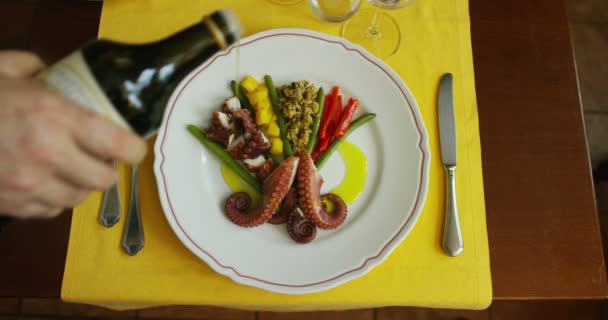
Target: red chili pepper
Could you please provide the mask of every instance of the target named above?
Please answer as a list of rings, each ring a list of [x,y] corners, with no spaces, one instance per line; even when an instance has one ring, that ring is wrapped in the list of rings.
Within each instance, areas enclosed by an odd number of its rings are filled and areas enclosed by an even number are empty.
[[[311,156],[314,160],[316,160],[318,156],[326,150],[333,139],[333,132],[335,131],[335,127],[333,123],[330,123],[328,126],[327,135],[323,138],[321,138],[317,145],[315,147]]]
[[[331,93],[328,93],[325,97],[324,102],[324,106],[322,116],[322,120],[327,113],[328,111],[329,102],[330,103],[332,99],[332,97]]]
[[[331,135],[328,135],[324,138],[323,138],[319,146],[319,152],[321,153],[325,151],[329,145],[329,144],[331,141]]]
[[[343,113],[342,102],[342,97],[343,96],[339,95],[337,101],[337,106],[333,116],[331,120],[335,125],[336,128],[340,120]]]
[[[337,106],[337,110],[335,116],[335,118],[333,119],[336,123],[336,126],[339,122],[342,116],[344,110],[343,107],[342,97],[341,94],[338,98]]]
[[[334,109],[336,108],[338,100],[339,94],[339,86],[333,86],[330,99],[325,100],[330,102],[325,107],[324,114],[320,124],[319,133],[319,138],[322,139],[327,135],[327,128],[329,123],[331,119],[331,115],[335,113]]]
[[[326,134],[327,128],[327,123],[325,123],[329,121],[324,119],[328,119],[329,108],[332,98],[331,93],[327,95],[326,96],[324,106],[323,113],[321,117],[321,121],[317,135],[318,137],[318,141],[313,151],[315,151],[318,153],[319,146],[322,139],[322,138],[321,134],[323,129],[324,136],[323,134],[323,138],[324,137],[328,134]],[[312,158],[315,159],[314,155]]]
[[[323,137],[325,138],[319,138],[319,139],[311,155],[312,159],[315,160],[317,159],[321,152],[321,148],[324,142],[324,140],[328,137]]]
[[[324,144],[326,148],[335,138],[335,133],[338,127],[341,117],[340,119],[340,114],[342,114],[341,108],[342,104],[342,96],[338,96],[337,103],[338,107],[333,114],[327,115],[331,118],[330,119],[327,129],[326,137],[325,137],[328,141]],[[325,149],[320,150],[325,152]]]
[[[353,116],[358,106],[358,100],[350,98],[345,108],[338,126],[334,134],[336,138],[340,138],[345,135],[349,127],[351,122],[352,122]]]
[[[313,161],[316,161],[318,157],[320,154],[319,147],[318,149],[319,144],[317,144],[314,149],[312,154],[311,155],[311,159],[312,157]]]
[[[323,119],[325,119],[326,118],[328,113],[329,113],[329,106],[331,102],[332,98],[331,92],[330,94],[327,94],[325,98],[323,112],[321,116],[321,121],[319,129],[320,130]]]
[[[339,115],[341,112],[342,101],[342,97],[343,96],[339,95],[336,102],[336,107],[329,111],[331,112],[331,113],[327,115],[329,120],[328,119],[328,123],[326,131],[326,135],[325,137],[329,139],[330,143],[333,138],[336,129],[340,120]]]

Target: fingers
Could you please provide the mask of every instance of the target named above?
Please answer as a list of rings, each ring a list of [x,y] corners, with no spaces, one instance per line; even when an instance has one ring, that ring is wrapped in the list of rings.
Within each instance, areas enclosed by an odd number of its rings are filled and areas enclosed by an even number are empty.
[[[41,68],[42,64],[35,55],[17,52],[0,52],[0,105],[0,136],[4,136],[0,143],[0,212],[8,212],[20,217],[56,216],[66,207],[72,207],[80,203],[91,190],[106,190],[116,181],[117,173],[107,160],[113,160],[129,163],[135,163],[142,160],[146,151],[146,143],[134,133],[81,106],[69,99],[51,92],[32,79],[12,79],[8,77],[27,77]]]
[[[38,90],[39,105],[38,112],[45,105],[54,111],[60,113],[66,113],[68,119],[72,124],[73,133],[77,144],[88,152],[99,158],[116,160],[128,163],[134,163],[142,160],[146,152],[146,144],[144,140],[129,130],[80,105],[69,99],[38,86],[32,89]],[[29,77],[45,66],[37,56],[29,52],[21,51],[0,51],[0,74],[9,77]]]
[[[65,105],[66,112],[70,113],[72,120],[72,131],[75,143],[94,156],[101,159],[110,159],[128,163],[135,163],[140,161],[145,157],[147,147],[145,141],[134,133],[127,129],[87,109],[61,97],[57,97],[58,103]]]
[[[48,208],[53,209],[52,212],[56,211],[55,209],[71,208],[81,203],[85,199],[88,194],[87,190],[79,188],[58,179],[54,179],[49,181],[46,185],[39,190],[39,195],[37,199],[37,202],[44,205]]]
[[[74,141],[73,135],[68,127],[71,123],[64,119],[56,119],[49,117],[46,122],[35,121],[25,124],[29,128],[19,139],[19,155],[22,161],[21,167],[28,166],[30,170],[23,170],[10,181],[16,180],[11,186],[12,190],[20,189],[27,193],[33,186],[37,191],[40,186],[46,186],[47,180],[60,179],[80,189],[93,190],[106,189],[112,185],[116,178],[116,171],[104,160],[94,156],[79,147]],[[47,193],[52,190],[47,188]]]
[[[38,56],[30,52],[13,50],[8,50],[4,51],[0,51],[0,75],[2,75],[11,78],[23,78],[30,77],[44,68],[44,64]]]
[[[117,172],[111,165],[80,150],[74,144],[65,146],[64,155],[65,159],[69,159],[69,161],[57,162],[57,176],[76,187],[91,190],[104,190],[110,187],[117,180]]]
[[[65,209],[57,207],[54,207],[42,202],[32,202],[27,204],[19,210],[19,214],[15,217],[20,218],[25,218],[46,217],[55,217],[59,215]]]
[[[128,163],[135,163],[141,161],[146,153],[146,144],[143,139],[126,129],[96,115],[92,116],[85,116],[82,120],[82,125],[78,126],[75,131],[75,141],[79,146],[97,157],[104,159],[112,159]]]

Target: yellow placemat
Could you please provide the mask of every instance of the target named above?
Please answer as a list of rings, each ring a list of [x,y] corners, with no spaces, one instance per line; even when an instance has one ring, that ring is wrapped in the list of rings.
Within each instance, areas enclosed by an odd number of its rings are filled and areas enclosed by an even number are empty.
[[[152,167],[153,140],[149,142],[150,152],[140,169],[141,205],[147,245],[136,257],[129,257],[119,249],[123,221],[111,229],[105,229],[96,221],[101,195],[94,193],[74,211],[61,297],[68,301],[95,304],[119,309],[168,304],[195,304],[218,305],[239,308],[298,310],[344,309],[361,307],[399,305],[480,309],[488,306],[492,297],[483,189],[482,171],[468,9],[468,0],[420,0],[414,6],[388,12],[398,20],[403,32],[402,46],[397,54],[385,61],[403,78],[416,98],[428,131],[432,158],[428,194],[423,211],[414,229],[386,261],[364,276],[325,292],[293,296],[277,294],[238,284],[216,273],[187,250],[172,232],[164,217],[158,199]],[[230,7],[236,11],[246,28],[247,34],[278,27],[298,27],[311,29],[334,35],[339,34],[340,24],[324,23],[315,18],[304,1],[294,6],[278,6],[264,0],[250,1],[221,1],[105,0],[99,30],[100,37],[132,42],[141,42],[160,38],[197,21],[205,14],[219,8]],[[458,172],[457,187],[465,250],[458,258],[445,256],[440,246],[444,213],[444,172],[441,164],[437,128],[436,99],[439,77],[445,72],[453,72],[458,142]],[[123,204],[126,209],[129,180],[128,169],[121,168],[121,188]]]

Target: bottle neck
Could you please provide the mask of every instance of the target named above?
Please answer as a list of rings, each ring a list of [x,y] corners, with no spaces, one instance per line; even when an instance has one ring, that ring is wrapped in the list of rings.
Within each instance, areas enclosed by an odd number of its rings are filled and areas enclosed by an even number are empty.
[[[166,103],[174,89],[181,80],[210,57],[235,41],[239,34],[230,30],[232,23],[226,23],[225,14],[215,13],[204,20],[164,39],[153,43],[136,45],[128,45],[110,41],[96,41],[83,48],[82,52],[86,62],[98,83],[114,106],[136,132],[144,135],[159,126]],[[224,37],[225,43],[218,41],[218,37]]]
[[[158,42],[144,46],[143,50],[156,53],[154,59],[157,63],[157,67],[164,68],[168,74],[171,70],[177,76],[184,72],[189,72],[193,68],[221,49],[223,48],[215,39],[212,31],[202,21],[170,37]]]

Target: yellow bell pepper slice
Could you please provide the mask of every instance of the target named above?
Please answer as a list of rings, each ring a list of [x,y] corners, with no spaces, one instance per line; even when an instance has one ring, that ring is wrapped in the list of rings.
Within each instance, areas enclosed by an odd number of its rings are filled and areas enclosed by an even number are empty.
[[[276,155],[282,155],[283,151],[283,143],[281,139],[279,138],[271,137],[270,139],[270,143],[271,145],[270,150],[271,154]]]
[[[250,75],[248,75],[242,80],[241,85],[246,93],[252,93],[259,85],[258,81]]]
[[[275,120],[271,120],[268,126],[267,132],[269,136],[273,136],[276,137],[280,136],[280,130],[276,121],[276,118],[273,119]]]
[[[270,104],[269,100],[266,98],[267,99],[258,100],[256,106],[255,104],[255,109],[258,110],[268,110],[274,115],[273,111]]]
[[[264,100],[268,100],[269,98],[269,93],[267,88],[266,85],[262,84],[260,85],[258,85],[252,93],[253,97],[254,100],[260,102]]]
[[[261,109],[256,112],[256,124],[259,125],[265,125],[269,123],[271,119],[272,115],[268,109],[262,110]]]
[[[257,110],[258,101],[254,99],[256,98],[254,94],[253,93],[255,92],[249,92],[251,93],[246,93],[247,98],[250,103],[254,109],[255,110]]]

